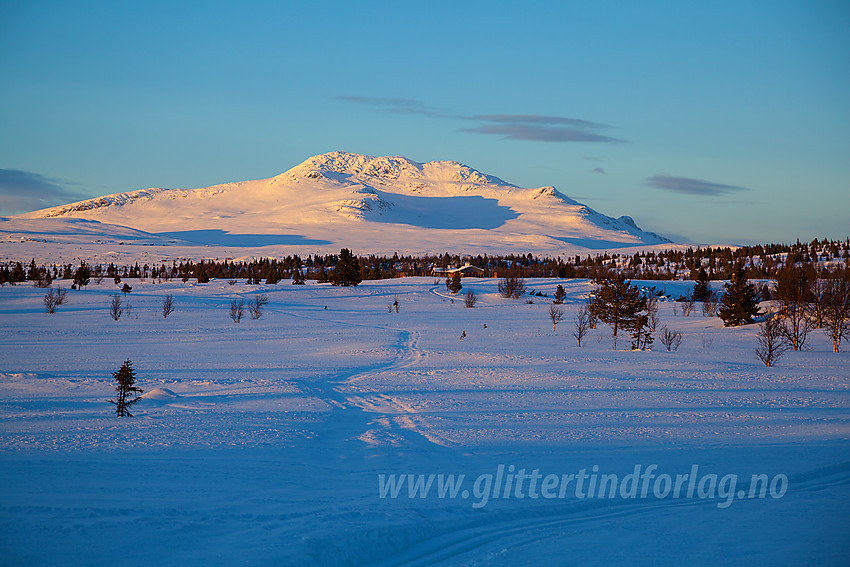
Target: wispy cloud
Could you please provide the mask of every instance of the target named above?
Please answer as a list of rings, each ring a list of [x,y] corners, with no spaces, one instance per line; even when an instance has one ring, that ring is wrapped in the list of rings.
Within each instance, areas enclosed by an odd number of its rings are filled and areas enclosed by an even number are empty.
[[[419,100],[388,97],[374,97],[354,95],[338,95],[334,99],[371,106],[390,113],[419,115],[445,119],[452,119],[478,123],[478,125],[460,129],[464,132],[500,136],[504,139],[546,142],[591,142],[620,143],[624,141],[595,132],[609,127],[603,124],[576,118],[556,116],[519,114],[465,115],[454,114],[430,106]]]
[[[332,97],[337,100],[376,107],[386,112],[402,114],[412,114],[443,118],[461,118],[461,117],[450,115],[438,109],[429,106],[419,100],[389,97],[374,97],[354,95],[341,95]]]
[[[599,167],[592,170],[591,172],[602,174],[607,174],[607,173],[603,168]]]
[[[460,129],[465,132],[503,136],[504,139],[545,142],[596,142],[619,143],[624,141],[592,132],[585,129],[566,126],[557,126],[535,123],[507,123],[486,124],[471,128]]]
[[[83,197],[76,192],[67,188],[69,182],[57,179],[48,178],[40,174],[22,170],[12,169],[0,169],[0,214],[6,215],[21,213],[66,203]]]
[[[547,142],[591,142],[620,143],[624,141],[595,132],[609,127],[607,125],[577,118],[543,115],[528,115],[500,114],[498,115],[477,115],[468,117],[469,120],[484,122],[479,126],[461,129],[466,132],[501,136],[505,139]]]
[[[518,115],[503,114],[499,115],[480,115],[472,116],[471,119],[488,122],[505,123],[513,123],[538,124],[550,126],[555,125],[566,125],[572,127],[584,129],[594,129],[607,128],[607,125],[580,119],[554,116],[540,115]]]
[[[741,191],[748,191],[748,188],[739,186],[721,184],[709,181],[696,179],[659,174],[646,179],[645,185],[670,191],[684,194],[704,196],[718,196]]]

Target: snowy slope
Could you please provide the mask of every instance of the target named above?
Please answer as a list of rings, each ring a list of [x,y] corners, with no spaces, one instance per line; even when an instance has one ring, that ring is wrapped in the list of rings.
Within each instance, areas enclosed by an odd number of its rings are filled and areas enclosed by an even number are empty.
[[[301,248],[301,252],[336,251],[345,245],[360,253],[425,252],[531,252],[553,254],[567,251],[661,244],[669,241],[653,233],[640,230],[629,217],[610,218],[572,200],[551,187],[528,189],[520,188],[456,162],[441,161],[421,164],[401,157],[376,157],[340,152],[318,155],[282,174],[269,179],[232,183],[197,189],[149,189],[111,195],[20,215],[19,219],[84,218],[213,246],[280,246]]]

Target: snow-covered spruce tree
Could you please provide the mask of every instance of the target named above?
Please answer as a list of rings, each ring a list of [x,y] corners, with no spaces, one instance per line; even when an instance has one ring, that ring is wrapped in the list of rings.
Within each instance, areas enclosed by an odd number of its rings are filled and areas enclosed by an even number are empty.
[[[724,293],[721,300],[722,306],[719,311],[719,315],[723,321],[725,326],[738,326],[752,323],[755,316],[759,314],[758,304],[755,287],[748,282],[743,266],[739,264],[735,267],[729,282],[724,285]]]
[[[126,360],[119,370],[111,374],[116,383],[116,400],[107,400],[116,406],[115,412],[117,417],[133,417],[129,411],[129,407],[140,400],[140,396],[133,398],[133,394],[142,394],[143,390],[135,386],[135,373],[130,360]]]
[[[626,330],[632,330],[637,321],[638,315],[647,308],[645,298],[641,296],[640,290],[621,274],[617,274],[610,277],[605,277],[594,280],[598,287],[592,294],[590,309],[593,316],[610,326],[612,330],[613,347],[616,351],[619,332]]]
[[[331,284],[337,286],[357,286],[362,280],[359,261],[349,250],[345,249],[341,249],[337,264],[331,276]]]

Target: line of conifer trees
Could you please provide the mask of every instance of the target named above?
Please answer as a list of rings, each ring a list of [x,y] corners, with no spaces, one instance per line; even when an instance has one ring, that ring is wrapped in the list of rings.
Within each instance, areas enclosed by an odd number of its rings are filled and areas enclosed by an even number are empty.
[[[355,256],[347,250],[338,254],[264,258],[247,261],[222,260],[180,261],[164,262],[158,265],[139,264],[119,266],[112,264],[86,266],[92,278],[109,278],[118,281],[123,278],[196,279],[203,284],[211,279],[247,279],[249,283],[277,283],[284,279],[332,281],[334,272],[352,258],[356,261],[360,280],[388,279],[410,276],[431,276],[435,267],[443,268],[471,264],[483,269],[491,277],[541,278],[546,277],[597,279],[612,273],[622,274],[629,279],[659,280],[684,279],[698,280],[702,270],[710,280],[727,280],[742,266],[746,279],[775,279],[786,265],[802,266],[813,279],[819,272],[850,266],[850,240],[815,240],[809,243],[773,244],[739,247],[705,247],[637,252],[633,255],[601,253],[554,258],[529,254],[487,255],[461,255],[453,254],[413,256],[396,254]],[[0,284],[59,279],[72,280],[82,265],[38,265],[31,259],[29,263],[17,261],[0,264]]]

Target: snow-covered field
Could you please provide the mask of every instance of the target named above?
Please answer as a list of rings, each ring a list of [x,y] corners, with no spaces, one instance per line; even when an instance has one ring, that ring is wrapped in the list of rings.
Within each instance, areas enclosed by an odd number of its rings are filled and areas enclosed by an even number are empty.
[[[464,288],[478,291],[482,301],[472,310],[429,278],[409,278],[338,289],[324,284],[261,286],[216,281],[201,285],[129,281],[132,312],[113,322],[108,313],[112,282],[73,291],[54,315],[43,313],[42,290],[26,285],[0,287],[0,565],[529,565],[692,564],[844,565],[850,553],[850,354],[833,352],[822,331],[813,333],[811,351],[787,353],[774,368],[765,368],[753,354],[756,326],[727,329],[715,318],[673,316],[673,303],[661,302],[662,324],[685,333],[679,352],[666,352],[657,339],[652,352],[612,351],[608,328],[600,324],[578,349],[571,333],[573,316],[588,281],[530,280],[528,287],[551,294],[559,282],[567,288],[566,318],[553,333],[546,299],[506,300],[496,296],[496,280],[464,279]],[[145,396],[126,420],[113,417],[111,373],[131,358]],[[646,498],[587,492],[602,474],[625,476],[656,464]],[[466,475],[455,497],[437,495],[436,480],[426,498],[402,485],[395,499],[387,489],[387,479],[431,474]],[[534,498],[527,478],[523,492],[505,485],[508,472],[575,477],[562,494],[545,496],[540,479]],[[229,316],[230,299],[259,293],[271,300],[262,318],[234,323]],[[697,471],[704,495],[669,495],[655,480]],[[764,475],[773,484],[765,496],[749,498],[753,475]],[[675,296],[690,290],[690,282],[652,282]],[[163,296],[173,293],[177,310],[165,320],[159,312]],[[579,475],[594,473],[581,490],[575,488]],[[400,312],[387,312],[396,297]]]

